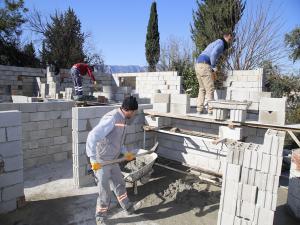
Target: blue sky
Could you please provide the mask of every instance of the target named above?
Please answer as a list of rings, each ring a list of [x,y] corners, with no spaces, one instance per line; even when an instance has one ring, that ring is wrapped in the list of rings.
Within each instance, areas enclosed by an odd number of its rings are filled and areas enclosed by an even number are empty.
[[[83,31],[92,34],[92,44],[97,50],[102,52],[106,64],[115,65],[146,65],[145,52],[144,46],[147,26],[152,0],[63,0],[25,0],[26,7],[30,9],[36,8],[46,15],[53,14],[56,10],[63,11],[70,6],[74,9],[82,24]],[[192,10],[196,8],[196,0],[157,0],[157,8],[158,12],[159,28],[161,43],[166,41],[171,36],[175,36],[186,40],[190,40],[190,25],[192,21]],[[300,0],[272,0],[272,13],[277,13],[278,8],[282,15],[282,19],[284,23],[283,33],[292,30],[296,25],[300,25]],[[247,10],[252,8],[262,0],[247,0]],[[34,39],[35,35],[26,32],[26,36]]]

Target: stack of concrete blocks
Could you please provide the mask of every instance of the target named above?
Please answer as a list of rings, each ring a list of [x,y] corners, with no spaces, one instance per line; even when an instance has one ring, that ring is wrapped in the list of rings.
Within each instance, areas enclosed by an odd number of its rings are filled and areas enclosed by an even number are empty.
[[[43,83],[41,83],[40,86],[40,97],[41,97],[45,99],[48,95],[49,91],[49,84]]]
[[[174,94],[180,94],[181,92],[181,86],[182,80],[180,76],[178,76],[177,72],[173,71],[163,71],[161,72],[153,72],[135,73],[132,75],[136,76],[136,93],[138,93],[140,98],[143,98],[151,100],[152,97],[155,92],[154,90],[160,89],[161,93]],[[127,74],[122,74],[120,76],[124,76]]]
[[[291,163],[288,192],[288,203],[289,208],[292,212],[293,215],[299,220],[300,220],[300,160],[299,162],[300,156],[300,149],[297,149],[293,151],[292,156],[293,159]],[[296,160],[297,157],[297,162]]]
[[[188,95],[184,94],[171,94],[170,105],[170,112],[174,114],[182,114],[184,115],[190,112],[190,98]]]
[[[119,105],[115,105],[113,106],[106,106],[84,107],[78,107],[72,108],[72,134],[73,144],[72,148],[73,162],[73,178],[75,187],[79,188],[85,186],[95,183],[94,182],[93,178],[86,173],[89,167],[86,154],[86,142],[88,134],[99,122],[104,115],[112,110],[117,109],[121,106]],[[143,113],[143,109],[147,109],[151,108],[151,105],[139,105],[139,109],[137,114],[133,121],[129,121],[130,123],[126,126],[125,131],[124,145],[130,150],[134,148],[143,148],[143,131],[142,127],[145,121]],[[147,137],[146,142],[149,143],[150,139],[153,139],[152,135]]]
[[[44,69],[35,68],[23,67],[8,66],[0,65],[0,102],[4,102],[11,101],[11,95],[19,95],[32,96],[36,96],[38,89],[37,78],[40,77],[44,82],[45,78],[45,74],[46,74]]]
[[[239,142],[235,141],[227,145],[229,150],[227,156],[227,163],[224,170],[220,204],[218,219],[218,225],[234,225],[238,224],[261,225],[272,225],[277,202],[277,194],[279,183],[279,177],[281,172],[283,143],[284,145],[285,132],[272,130],[268,130],[265,135],[264,143],[263,145]]]
[[[256,70],[235,70],[227,72],[227,78],[223,85],[226,90],[226,100],[245,101],[243,100],[251,101],[251,105],[249,107],[247,117],[251,120],[257,120],[258,118],[259,102],[262,97],[271,97],[271,92],[265,92],[265,74],[264,70],[260,68]]]
[[[155,112],[168,113],[170,112],[170,94],[156,93],[154,94],[152,99],[153,109]]]
[[[259,112],[259,122],[264,123],[266,123],[274,125],[285,125],[286,105],[286,98],[284,97],[282,98],[262,98],[260,99]]]
[[[41,103],[6,103],[0,104],[0,111],[13,110],[18,110],[22,112],[22,145],[24,161],[24,168],[28,168],[44,164],[67,159],[71,157],[72,142],[71,129],[72,124],[71,123],[71,109],[74,104],[71,102],[43,102]]]
[[[60,77],[59,75],[55,75],[55,72],[53,71],[51,71],[50,67],[47,67],[47,78],[46,76],[47,80],[47,83],[49,87],[49,96],[52,98],[56,98],[58,93],[59,93],[59,89]]]
[[[231,121],[242,122],[246,121],[247,110],[251,102],[244,102],[232,101],[224,100],[220,100],[218,101],[210,101],[208,102],[209,106],[213,108],[213,118],[217,120],[225,120],[229,117]]]
[[[12,211],[21,206],[22,202],[24,202],[24,192],[23,169],[23,159],[21,143],[22,137],[21,113],[18,111],[4,111],[0,113],[0,214],[5,213]]]

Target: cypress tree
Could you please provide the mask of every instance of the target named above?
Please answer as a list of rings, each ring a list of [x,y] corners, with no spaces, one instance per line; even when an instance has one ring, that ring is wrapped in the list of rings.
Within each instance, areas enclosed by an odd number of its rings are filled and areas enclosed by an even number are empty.
[[[158,25],[158,18],[157,11],[156,2],[154,1],[151,6],[150,18],[149,18],[147,30],[146,40],[145,47],[146,53],[146,58],[149,66],[148,70],[151,71],[156,71],[156,64],[158,63],[160,54],[160,49]]]

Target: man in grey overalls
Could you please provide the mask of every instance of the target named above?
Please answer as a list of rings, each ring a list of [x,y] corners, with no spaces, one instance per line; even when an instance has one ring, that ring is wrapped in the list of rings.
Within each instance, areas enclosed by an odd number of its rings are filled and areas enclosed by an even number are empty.
[[[113,164],[101,167],[101,162],[117,159],[122,151],[125,132],[125,127],[128,119],[134,117],[135,113],[138,108],[138,104],[135,97],[130,96],[124,99],[121,107],[110,112],[103,116],[98,125],[90,131],[87,138],[86,149],[87,155],[90,159],[92,167],[98,180],[99,196],[97,200],[96,213],[96,220],[97,224],[104,224],[111,201],[112,194],[111,187],[116,196],[121,207],[129,214],[133,213],[137,208],[128,198],[124,179],[118,164]],[[134,159],[134,152],[125,152],[124,156],[129,161]]]

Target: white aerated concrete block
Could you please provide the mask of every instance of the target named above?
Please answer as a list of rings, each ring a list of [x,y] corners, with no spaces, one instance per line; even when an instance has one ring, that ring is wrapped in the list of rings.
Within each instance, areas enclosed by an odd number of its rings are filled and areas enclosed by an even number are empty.
[[[168,103],[154,103],[153,106],[153,111],[158,112],[165,113],[169,113],[170,111],[170,104]]]
[[[21,125],[21,113],[18,111],[12,110],[14,111],[1,111],[0,114],[0,127],[8,127],[17,126]]]
[[[262,98],[260,99],[259,112],[259,121],[262,123],[266,123],[279,125],[283,125],[285,124],[286,104],[286,98]]]
[[[155,117],[148,115],[149,116],[145,116],[145,119],[146,125],[155,127],[170,126],[171,124],[170,125],[171,121],[170,118],[164,117]]]
[[[238,127],[232,128],[227,127],[229,126],[220,126],[219,129],[219,136],[220,138],[224,138],[236,140],[241,140],[242,138],[242,128],[236,128]]]
[[[188,104],[179,104],[171,103],[170,106],[170,112],[174,114],[182,114],[184,115],[190,112],[190,105]]]
[[[154,94],[153,95],[153,101],[154,105],[156,103],[170,103],[170,94],[156,93]]]
[[[22,130],[21,126],[18,126],[14,127],[7,127],[6,130],[7,137],[7,141],[13,141],[20,140],[22,136]]]

